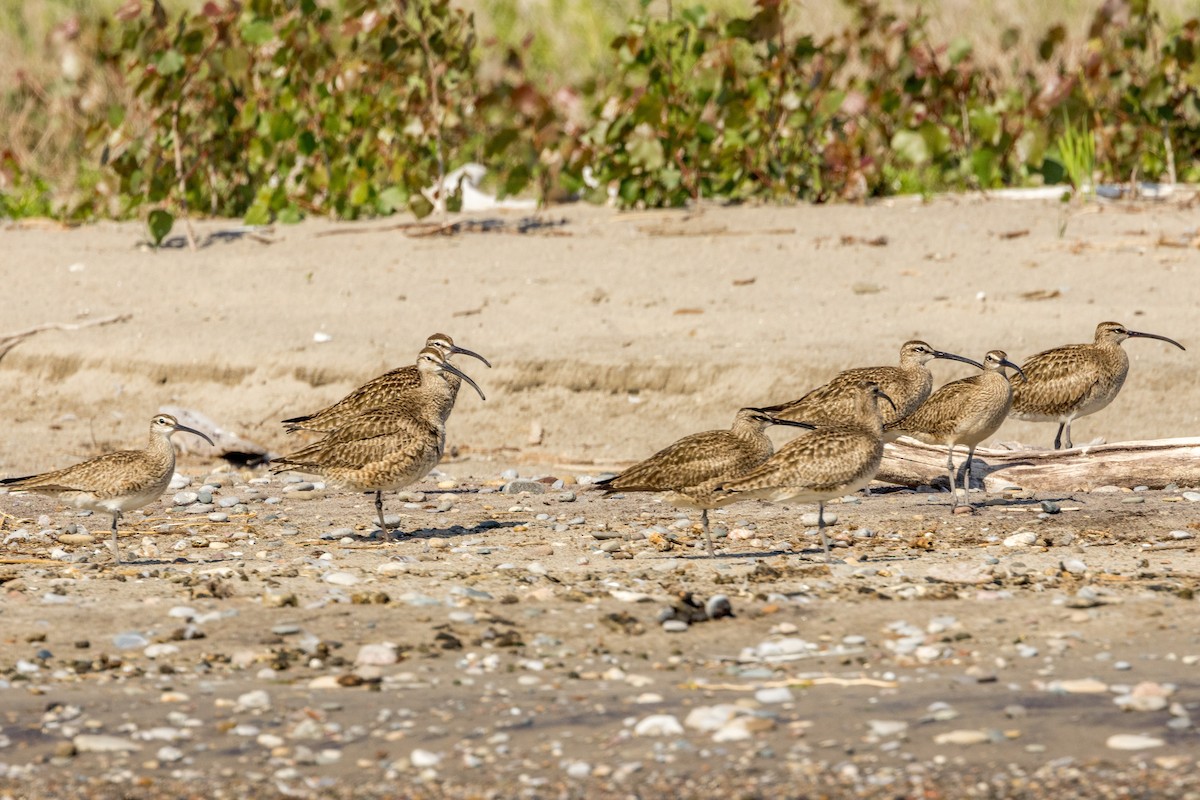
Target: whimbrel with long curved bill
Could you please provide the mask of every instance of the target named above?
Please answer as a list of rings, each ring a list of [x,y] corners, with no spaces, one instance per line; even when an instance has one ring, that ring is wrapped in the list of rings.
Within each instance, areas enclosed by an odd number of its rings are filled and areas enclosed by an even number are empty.
[[[391,541],[384,517],[382,492],[401,489],[423,478],[440,460],[445,446],[445,425],[437,392],[417,390],[403,395],[395,402],[381,408],[372,408],[357,414],[319,440],[287,456],[273,460],[273,473],[293,470],[324,475],[333,486],[375,494],[375,505],[384,541]],[[471,384],[483,398],[483,393],[471,378],[446,361],[437,347],[426,347],[421,352],[416,363],[422,385],[432,383],[445,385],[442,373],[450,373]]]
[[[709,557],[715,556],[709,526],[708,511],[733,502],[739,498],[718,496],[712,491],[716,485],[746,473],[770,457],[774,451],[773,443],[764,431],[767,427],[777,424],[812,429],[810,424],[777,419],[757,408],[743,408],[738,411],[730,429],[707,431],[686,436],[612,478],[596,483],[607,494],[619,492],[653,492],[666,493],[666,501],[678,507],[701,509],[701,519]]]
[[[952,508],[957,506],[957,484],[952,451],[956,445],[966,445],[968,449],[964,482],[964,493],[968,508],[972,456],[977,445],[997,431],[1008,414],[1012,401],[1013,391],[1005,371],[1006,367],[1021,372],[1021,368],[1008,360],[1005,351],[991,350],[984,359],[984,371],[977,375],[951,382],[939,388],[916,411],[900,422],[886,427],[888,434],[907,435],[929,444],[948,446],[948,477],[952,500]]]
[[[845,370],[823,385],[790,402],[763,409],[777,418],[803,421],[819,425],[845,422],[855,419],[858,412],[858,386],[863,381],[875,382],[894,404],[894,408],[885,404],[881,409],[885,425],[893,424],[915,411],[930,395],[933,381],[932,374],[926,365],[935,358],[964,362],[982,370],[982,365],[970,358],[932,348],[928,343],[920,340],[910,340],[900,347],[900,366],[863,367]]]
[[[818,529],[826,559],[830,558],[829,543],[824,531],[824,504],[827,500],[854,492],[868,485],[880,467],[883,452],[881,399],[894,408],[892,401],[874,381],[861,381],[852,389],[856,403],[854,416],[848,421],[820,427],[783,445],[778,452],[760,465],[739,478],[721,483],[716,489],[716,494],[736,499],[758,498],[774,502],[793,501],[818,504]]]
[[[1102,322],[1097,326],[1092,344],[1073,344],[1047,350],[1032,356],[1022,367],[1024,378],[1016,376],[1013,381],[1013,401],[1010,415],[1019,419],[1038,422],[1057,422],[1059,426],[1054,443],[1054,449],[1060,449],[1065,433],[1065,447],[1072,448],[1071,425],[1074,420],[1100,411],[1113,401],[1121,389],[1128,373],[1129,360],[1120,343],[1129,338],[1148,338],[1161,340],[1184,350],[1181,344],[1168,337],[1130,330],[1118,322]]]
[[[384,407],[401,401],[405,396],[414,395],[428,396],[428,402],[434,403],[443,422],[448,418],[453,408],[462,380],[458,373],[449,370],[442,372],[439,381],[424,381],[417,365],[407,365],[387,372],[363,384],[335,403],[314,413],[282,421],[288,433],[304,430],[325,433],[334,430],[367,410]],[[467,355],[479,360],[490,368],[490,362],[481,355],[470,350],[456,346],[449,335],[437,333],[427,339],[425,347],[437,350],[445,361],[455,354]],[[472,386],[479,392],[478,386],[468,379]]]
[[[212,444],[211,439],[202,432],[182,425],[170,414],[157,414],[150,422],[149,440],[145,449],[116,451],[99,456],[60,470],[24,477],[2,479],[0,483],[13,491],[25,491],[54,495],[77,508],[111,514],[111,546],[116,562],[120,563],[118,536],[118,523],[124,512],[142,507],[158,499],[167,488],[174,474],[175,450],[169,439],[174,432],[191,433]]]

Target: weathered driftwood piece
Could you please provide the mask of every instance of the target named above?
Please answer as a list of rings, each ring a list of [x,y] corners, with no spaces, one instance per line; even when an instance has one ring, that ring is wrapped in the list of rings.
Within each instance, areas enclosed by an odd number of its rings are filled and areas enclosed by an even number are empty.
[[[1161,488],[1171,483],[1186,486],[1200,486],[1200,438],[1184,438],[1127,442],[1077,447],[1070,450],[1028,449],[976,449],[972,473],[975,486],[981,482],[989,492],[1013,485],[1036,491],[1067,492],[1107,485],[1127,487],[1142,486]],[[945,447],[927,445],[905,437],[886,445],[883,460],[875,480],[911,487],[934,484],[944,485],[947,452]]]
[[[44,323],[25,330],[7,334],[0,334],[0,361],[14,347],[26,339],[38,333],[49,330],[55,330],[72,331],[95,326],[100,326],[127,321],[131,318],[132,314],[120,314],[76,323]]]

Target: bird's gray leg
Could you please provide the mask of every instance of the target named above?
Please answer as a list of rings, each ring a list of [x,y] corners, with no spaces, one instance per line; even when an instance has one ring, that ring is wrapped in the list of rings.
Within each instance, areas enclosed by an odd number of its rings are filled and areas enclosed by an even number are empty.
[[[116,564],[121,564],[121,558],[119,549],[118,534],[118,521],[122,515],[118,509],[112,512],[111,537],[111,547],[114,557]]]
[[[823,502],[818,502],[818,532],[821,538],[822,546],[827,562],[831,562],[830,548],[828,539],[824,531],[825,523],[823,515]]]
[[[949,485],[952,495],[952,509],[956,507],[958,503],[957,492],[957,482],[953,462],[953,446],[948,447],[948,460],[947,464],[948,472]]]
[[[382,496],[382,491],[376,491],[375,498],[375,507],[377,511],[380,527],[384,542],[390,542],[391,538],[384,519]]]
[[[1065,425],[1065,423],[1060,423],[1054,442],[1054,449],[1056,450],[1061,449],[1061,440]],[[1069,443],[1067,447],[1070,447]]]
[[[706,540],[708,554],[710,558],[715,558],[715,552],[711,537],[707,509],[702,509],[701,519],[704,533]]]
[[[969,494],[971,483],[971,463],[976,445],[970,445],[968,451],[964,484],[964,496],[968,507],[971,507]]]
[[[1068,420],[1065,424],[1065,446],[1067,450],[1073,448],[1073,443],[1071,437],[1071,420]]]

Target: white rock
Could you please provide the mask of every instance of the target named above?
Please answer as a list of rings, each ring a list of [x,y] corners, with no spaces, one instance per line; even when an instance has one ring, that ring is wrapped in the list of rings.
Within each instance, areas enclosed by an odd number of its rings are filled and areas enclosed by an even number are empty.
[[[980,730],[960,729],[937,735],[934,739],[935,744],[951,744],[964,746],[978,744],[989,741],[988,734]]]
[[[749,728],[752,717],[740,716],[731,720],[714,733],[711,739],[715,742],[722,742],[743,741],[752,738],[753,734]]]
[[[441,762],[442,756],[433,752],[418,748],[412,751],[409,758],[412,766],[419,769],[435,767]]]
[[[900,720],[869,720],[867,724],[874,735],[881,737],[892,736],[906,731],[908,727],[908,723]]]
[[[141,746],[127,739],[114,736],[99,734],[80,734],[74,738],[73,743],[77,751],[81,753],[88,752],[102,753],[125,752],[132,752],[142,750]]]
[[[365,665],[384,666],[396,664],[399,659],[395,645],[385,642],[384,643],[368,644],[361,646],[355,660],[356,665]]]
[[[245,693],[239,696],[235,707],[239,710],[268,710],[271,706],[270,695],[264,690],[260,689]]]
[[[1018,547],[1027,547],[1033,545],[1038,541],[1038,537],[1036,533],[1029,531],[1019,531],[1003,539],[1004,546],[1013,548]]]
[[[1109,689],[1107,683],[1091,678],[1071,679],[1051,682],[1047,687],[1047,691],[1054,691],[1072,694],[1083,694],[1106,693]]]
[[[575,761],[570,764],[566,771],[568,776],[574,779],[584,779],[589,777],[592,773],[592,766],[586,762],[580,761]]]
[[[763,704],[767,704],[786,703],[794,700],[794,695],[788,687],[774,687],[761,689],[755,692],[755,700]]]
[[[171,746],[163,746],[156,752],[156,758],[161,762],[171,763],[182,760],[184,756],[183,752],[178,748]]]
[[[732,704],[722,704],[714,706],[702,706],[692,709],[687,716],[684,723],[687,727],[704,732],[716,731],[740,713],[744,713],[742,709]]]
[[[357,576],[351,573],[342,571],[335,571],[327,573],[323,576],[323,580],[328,583],[341,586],[352,586],[357,584],[361,581]]]
[[[1161,746],[1165,743],[1164,740],[1148,736],[1136,734],[1117,734],[1109,737],[1106,741],[1106,746],[1111,749],[1124,750],[1136,750],[1147,749]]]
[[[634,726],[634,734],[638,736],[669,736],[682,734],[684,729],[675,716],[664,714],[646,716]]]
[[[147,646],[144,650],[144,654],[147,658],[154,659],[163,656],[171,655],[179,652],[180,648],[176,645],[168,643],[155,643]]]

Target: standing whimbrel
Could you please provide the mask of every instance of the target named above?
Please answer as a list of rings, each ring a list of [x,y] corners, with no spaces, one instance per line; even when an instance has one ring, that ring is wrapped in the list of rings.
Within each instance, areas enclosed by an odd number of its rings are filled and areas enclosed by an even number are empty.
[[[1031,357],[1022,367],[1024,377],[1014,377],[1011,416],[1023,420],[1039,422],[1057,422],[1059,426],[1053,449],[1060,449],[1064,433],[1066,448],[1072,448],[1071,424],[1074,419],[1096,413],[1111,403],[1122,387],[1129,369],[1129,359],[1120,344],[1128,338],[1135,337],[1158,339],[1185,350],[1181,344],[1165,336],[1133,331],[1116,322],[1102,322],[1097,326],[1093,344],[1073,344],[1047,350]]]
[[[607,494],[618,492],[666,492],[666,500],[675,506],[702,509],[701,519],[710,558],[715,555],[709,529],[708,510],[733,502],[737,497],[719,497],[712,492],[717,484],[745,473],[769,458],[774,451],[773,444],[765,432],[766,428],[775,424],[812,428],[809,424],[777,419],[757,408],[744,408],[738,411],[730,429],[707,431],[686,436],[616,476],[596,483]]]
[[[439,402],[441,395],[432,391],[414,391],[400,396],[396,402],[381,408],[372,408],[357,414],[319,440],[288,456],[273,460],[275,473],[293,469],[325,475],[332,485],[357,491],[375,492],[375,505],[384,541],[391,541],[383,513],[382,492],[398,490],[421,479],[440,461],[445,445],[445,426]],[[441,373],[449,373],[469,383],[485,399],[482,392],[472,379],[447,362],[436,347],[425,347],[416,363],[422,386],[430,383],[446,385]]]
[[[916,411],[900,422],[887,427],[888,433],[907,435],[929,444],[948,446],[948,474],[953,507],[957,507],[957,484],[953,462],[953,448],[960,444],[968,446],[964,484],[965,503],[970,507],[969,493],[972,455],[977,445],[998,430],[1008,413],[1012,402],[1013,391],[1004,369],[1008,367],[1020,373],[1022,369],[1010,361],[1004,351],[992,350],[985,356],[983,373],[946,384],[933,393]]]
[[[421,394],[429,396],[431,402],[435,402],[443,422],[450,416],[462,379],[453,371],[444,371],[438,382],[423,381],[418,365],[410,365],[389,371],[365,383],[337,402],[317,412],[282,421],[288,433],[304,430],[325,433],[334,430],[367,410],[383,407],[398,402],[406,395]],[[468,355],[478,359],[490,368],[490,362],[478,353],[456,346],[449,335],[438,333],[427,338],[425,347],[436,349],[444,361],[456,354]]]
[[[732,499],[763,499],[774,502],[796,501],[818,503],[818,528],[825,556],[829,559],[829,543],[824,531],[823,507],[826,500],[854,492],[868,485],[880,467],[883,451],[881,398],[894,408],[894,404],[874,381],[859,381],[851,393],[856,402],[854,416],[846,421],[818,428],[783,445],[779,452],[751,471],[736,479],[723,482],[715,491]]]
[[[900,348],[900,365],[849,369],[840,373],[829,382],[809,392],[797,400],[763,409],[777,418],[803,421],[819,425],[824,425],[849,421],[855,418],[858,412],[858,385],[863,381],[875,382],[894,403],[894,407],[885,406],[881,408],[885,425],[893,424],[915,411],[930,395],[933,380],[932,375],[926,364],[935,358],[959,361],[982,369],[982,365],[971,359],[952,353],[936,350],[924,341],[910,340]]]
[[[211,444],[212,440],[202,432],[182,425],[171,415],[159,414],[151,419],[148,446],[142,450],[124,450],[106,454],[57,471],[24,477],[2,479],[0,483],[14,490],[56,495],[77,508],[112,514],[111,545],[116,562],[120,563],[117,527],[123,512],[139,508],[159,498],[168,486],[174,474],[175,452],[170,440],[171,435],[178,431],[195,434]]]

